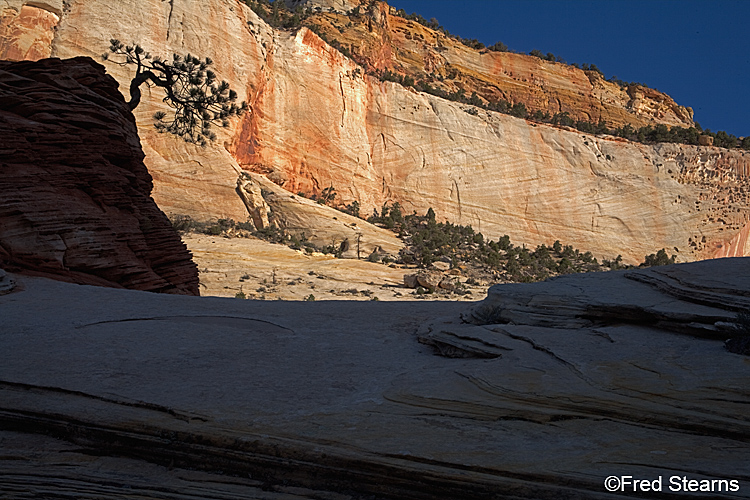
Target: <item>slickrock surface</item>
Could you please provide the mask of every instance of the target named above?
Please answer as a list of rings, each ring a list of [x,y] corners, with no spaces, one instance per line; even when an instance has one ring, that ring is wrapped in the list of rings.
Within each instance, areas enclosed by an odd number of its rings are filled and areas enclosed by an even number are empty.
[[[152,291],[188,294],[198,294],[197,271],[186,248],[150,196],[152,180],[145,166],[134,120],[113,79],[105,74],[102,66],[87,57],[69,60],[47,59],[37,62],[0,62],[0,229],[0,265],[10,269],[50,276],[74,282]]]
[[[75,285],[15,274],[20,288],[0,298],[4,326],[0,331],[0,437],[2,441],[0,495],[7,499],[67,495],[82,498],[318,498],[583,499],[634,498],[633,492],[606,493],[604,479],[613,475],[663,481],[663,493],[643,492],[639,498],[750,498],[749,451],[750,364],[747,357],[729,353],[718,339],[695,332],[717,330],[750,300],[750,259],[726,259],[650,270],[568,276],[544,283],[493,287],[487,300],[478,305],[420,302],[269,302],[145,294],[141,292]],[[737,481],[740,491],[669,492],[672,478]],[[470,324],[460,319],[489,319],[482,307],[508,323]],[[44,315],[35,306],[44,301]]]
[[[152,114],[165,109],[157,88],[149,92],[135,112],[149,169],[154,178],[154,199],[165,212],[203,219],[222,217],[244,220],[250,215],[236,189],[241,168],[262,174],[292,193],[316,194],[333,185],[343,205],[358,199],[366,216],[385,202],[400,202],[408,212],[434,208],[439,219],[471,225],[493,239],[508,233],[514,243],[532,245],[562,241],[606,259],[622,254],[626,263],[642,262],[644,256],[664,247],[683,261],[750,253],[748,245],[750,155],[709,146],[643,145],[553,128],[443,100],[363,75],[361,68],[305,28],[297,32],[274,31],[237,0],[143,0],[134,13],[131,3],[123,0],[72,0],[65,3],[50,53],[62,57],[85,55],[97,57],[106,50],[110,38],[139,43],[156,55],[169,56],[174,52],[213,57],[217,72],[252,106],[252,112],[220,132],[218,142],[203,150],[154,131]],[[686,109],[675,105],[667,96],[636,88],[629,93],[574,68],[514,54],[478,52],[450,43],[435,62],[440,72],[456,66],[468,80],[495,79],[508,87],[506,98],[527,98],[554,108],[556,99],[594,119],[605,114],[615,121],[638,120],[690,124]],[[376,11],[371,12],[373,47],[393,48],[383,53],[383,62],[421,67],[431,64],[428,55],[436,51],[420,26]],[[107,68],[126,88],[133,71],[107,62]]]
[[[404,288],[404,275],[413,273],[418,270],[396,266],[392,267],[363,260],[343,259],[317,253],[310,255],[279,244],[273,244],[254,238],[227,238],[189,233],[182,236],[199,270],[201,296],[235,297],[241,291],[248,299],[283,300],[303,300],[311,295],[318,300],[413,300],[417,297],[415,289]],[[466,285],[467,277],[454,277],[471,293],[453,294],[432,294],[421,297],[428,300],[476,301],[486,297],[487,287]]]
[[[472,321],[482,323],[504,323],[550,327],[567,327],[581,328],[624,323],[653,324],[660,328],[687,334],[723,339],[728,336],[722,324],[733,319],[737,311],[750,310],[750,294],[747,281],[750,276],[750,258],[737,259],[719,259],[694,263],[689,266],[680,265],[611,272],[561,276],[540,284],[513,284],[490,287],[487,299],[472,312]],[[634,293],[623,295],[623,287],[630,288]],[[640,286],[628,283],[628,279],[645,285]]]

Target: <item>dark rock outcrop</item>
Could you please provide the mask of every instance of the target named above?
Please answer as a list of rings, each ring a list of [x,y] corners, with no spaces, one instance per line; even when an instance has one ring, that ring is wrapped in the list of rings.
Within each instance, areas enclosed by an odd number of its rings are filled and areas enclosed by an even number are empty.
[[[724,340],[729,337],[738,313],[750,310],[750,288],[746,279],[750,272],[750,258],[725,258],[692,263],[616,272],[560,276],[543,283],[496,285],[490,288],[487,298],[476,306],[467,318],[469,322],[481,325],[496,324],[533,327],[594,329],[614,325],[645,325],[662,330],[697,336]]]
[[[67,60],[47,59],[36,62],[0,62],[0,234],[0,266],[13,271],[47,276],[71,282],[161,292],[198,295],[197,269],[187,249],[151,197],[152,179],[143,162],[144,154],[141,148],[134,119],[118,89],[117,81],[105,74],[104,67],[89,58],[81,57]]]

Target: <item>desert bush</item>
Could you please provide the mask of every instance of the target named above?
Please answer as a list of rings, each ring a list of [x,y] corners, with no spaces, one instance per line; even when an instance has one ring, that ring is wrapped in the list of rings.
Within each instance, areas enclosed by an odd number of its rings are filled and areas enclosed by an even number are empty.
[[[506,52],[508,51],[508,46],[502,42],[500,41],[499,41],[494,44],[486,48],[491,51]]]
[[[333,202],[337,195],[336,190],[332,185],[323,189],[320,196],[317,201],[317,203],[327,205]]]
[[[341,211],[348,214],[356,217],[360,217],[360,203],[356,200],[351,203],[345,206]]]
[[[661,249],[655,254],[646,255],[643,263],[641,263],[639,267],[646,267],[668,265],[675,263],[676,256],[672,255],[670,258],[667,254],[665,249]]]
[[[480,325],[500,324],[507,323],[507,320],[502,318],[502,309],[500,306],[492,305],[486,305],[482,304],[474,309],[471,314],[472,318],[472,323]]]

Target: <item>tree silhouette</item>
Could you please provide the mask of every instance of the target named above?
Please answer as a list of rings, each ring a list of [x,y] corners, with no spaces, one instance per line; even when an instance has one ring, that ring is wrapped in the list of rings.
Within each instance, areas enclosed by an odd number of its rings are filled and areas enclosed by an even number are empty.
[[[216,82],[216,74],[208,68],[213,64],[210,58],[203,60],[189,54],[182,56],[174,53],[172,62],[152,56],[137,44],[125,45],[117,39],[111,39],[109,50],[112,54],[118,56],[120,60],[111,59],[109,53],[102,55],[104,59],[123,66],[132,64],[136,66],[136,73],[130,84],[130,110],[135,109],[140,102],[141,96],[140,86],[144,83],[162,88],[167,93],[163,101],[175,111],[171,120],[165,120],[167,114],[161,111],[154,114],[155,126],[158,131],[171,133],[181,137],[188,142],[205,146],[208,140],[216,140],[216,134],[210,130],[214,123],[225,127],[229,126],[229,117],[239,115],[248,109],[246,102],[236,105],[237,94],[226,81]]]

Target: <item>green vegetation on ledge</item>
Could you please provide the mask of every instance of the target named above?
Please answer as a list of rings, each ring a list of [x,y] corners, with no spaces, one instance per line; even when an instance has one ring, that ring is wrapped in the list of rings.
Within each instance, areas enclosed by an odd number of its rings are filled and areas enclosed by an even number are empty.
[[[542,244],[533,249],[513,245],[507,235],[495,240],[488,240],[470,226],[458,225],[447,222],[438,222],[434,211],[430,208],[423,217],[416,214],[403,215],[400,204],[384,205],[379,214],[376,210],[367,220],[371,223],[393,231],[404,241],[405,246],[395,258],[375,252],[365,258],[371,262],[403,266],[407,268],[428,268],[440,265],[453,269],[470,278],[468,284],[510,282],[534,282],[565,274],[635,268],[622,263],[622,256],[599,262],[589,251],[583,252],[557,240],[550,246]],[[273,225],[257,231],[250,222],[236,222],[231,219],[222,219],[212,222],[198,222],[187,216],[171,216],[173,227],[180,233],[191,232],[224,237],[255,237],[273,243],[286,245],[309,254],[316,252],[342,257],[342,248],[331,245],[321,248],[306,240],[305,236],[297,237]],[[664,248],[646,257],[639,267],[666,265],[675,263],[675,255],[669,256]],[[348,213],[355,202],[340,210]]]
[[[622,269],[635,267],[623,265],[621,256],[599,263],[590,252],[582,252],[556,240],[552,246],[540,245],[533,250],[513,245],[507,234],[496,241],[486,240],[481,232],[475,232],[471,226],[454,225],[449,222],[437,222],[434,211],[430,208],[424,216],[413,214],[404,216],[399,203],[384,205],[380,213],[375,212],[367,221],[379,225],[398,233],[406,245],[400,254],[397,263],[427,267],[438,261],[449,263],[452,268],[472,269],[491,279],[516,282],[540,281],[556,275]],[[676,256],[669,256],[663,249],[646,257],[640,267],[673,264]]]
[[[304,234],[300,236],[293,235],[274,225],[257,230],[251,222],[237,222],[232,219],[220,219],[208,222],[199,222],[186,215],[171,215],[170,220],[177,233],[195,233],[232,238],[233,237],[255,237],[273,243],[286,245],[296,250],[302,250],[309,254],[316,252],[342,257],[343,250],[340,246],[330,245],[320,247],[308,241]]]

